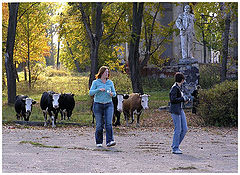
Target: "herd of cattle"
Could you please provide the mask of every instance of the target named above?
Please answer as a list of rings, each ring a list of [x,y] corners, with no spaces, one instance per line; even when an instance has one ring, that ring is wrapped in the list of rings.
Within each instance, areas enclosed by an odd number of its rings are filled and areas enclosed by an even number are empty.
[[[52,91],[48,91],[43,93],[41,97],[40,104],[41,109],[43,112],[45,123],[44,121],[44,126],[47,126],[48,122],[48,115],[50,120],[52,123],[52,127],[56,127],[56,122],[59,111],[61,115],[61,120],[65,120],[67,115],[69,121],[73,110],[75,106],[74,94],[70,93],[66,93],[60,94]],[[115,126],[120,125],[120,116],[123,111],[126,122],[127,127],[128,125],[128,121],[130,117],[132,119],[131,124],[134,120],[134,113],[137,117],[137,121],[136,125],[139,126],[139,119],[143,109],[148,109],[148,99],[149,95],[145,94],[142,95],[138,93],[133,93],[131,94],[117,94],[117,96],[113,98],[114,109],[113,124]],[[16,116],[18,120],[23,119],[28,122],[32,111],[32,105],[37,103],[36,101],[30,98],[26,95],[18,95],[16,97],[15,106]],[[93,119],[92,123],[94,124],[94,113],[93,115]],[[117,119],[116,121],[115,116]],[[92,111],[92,105],[91,108]]]

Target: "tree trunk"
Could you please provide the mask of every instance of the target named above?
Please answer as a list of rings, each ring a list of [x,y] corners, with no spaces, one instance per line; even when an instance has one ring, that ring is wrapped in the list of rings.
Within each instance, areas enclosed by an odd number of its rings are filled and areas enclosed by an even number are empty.
[[[103,26],[101,18],[102,18],[102,11],[103,7],[101,2],[93,2],[92,5],[92,28],[87,21],[87,16],[86,16],[84,8],[81,2],[79,4],[79,8],[81,12],[82,18],[82,20],[86,29],[90,42],[90,46],[91,52],[90,50],[91,68],[89,82],[89,89],[90,89],[92,82],[95,78],[95,76],[98,70],[98,51],[100,44],[101,39],[103,34]]]
[[[23,62],[24,76],[24,80],[27,81],[27,75],[26,66],[26,62]]]
[[[139,45],[141,32],[142,18],[143,14],[143,10],[144,2],[139,3],[135,2],[133,2],[133,18],[132,27],[131,38],[132,38],[130,42],[129,55],[128,59],[129,63],[130,72],[133,91],[135,93],[143,93],[143,91],[140,74],[139,63]]]
[[[231,20],[230,19],[230,13],[229,11],[226,15],[225,13],[226,18],[225,16],[225,24],[223,36],[223,41],[222,39],[223,43],[222,56],[222,61],[221,78],[221,82],[225,81],[226,80],[227,66],[228,50],[229,37],[230,25]]]
[[[8,104],[14,104],[15,100],[16,92],[16,79],[13,61],[13,56],[15,39],[17,22],[17,15],[18,11],[19,3],[9,3],[9,15],[8,30],[6,47],[5,60],[5,64],[7,77],[8,93]]]
[[[207,54],[207,50],[206,47],[207,49],[206,43],[204,30],[202,30],[203,43],[204,55],[204,63],[207,63],[207,59],[206,56],[207,58],[206,52]]]
[[[80,65],[79,63],[75,58],[72,51],[70,46],[67,40],[67,44],[71,55],[72,55],[72,59],[73,59],[78,72],[81,72]]]
[[[28,50],[27,54],[28,52],[27,63],[28,72],[29,80],[29,89],[31,89],[31,76],[30,61],[30,35],[29,20],[29,14],[27,11],[27,31],[28,29],[27,34],[28,35],[27,38]]]
[[[58,41],[58,45],[57,56],[57,70],[59,70],[60,66],[59,58],[60,48],[60,41]]]

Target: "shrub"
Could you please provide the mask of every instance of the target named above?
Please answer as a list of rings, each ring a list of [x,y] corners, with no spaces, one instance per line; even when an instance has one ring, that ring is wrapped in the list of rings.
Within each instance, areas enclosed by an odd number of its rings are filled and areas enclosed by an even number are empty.
[[[49,77],[62,76],[68,76],[71,74],[69,72],[63,69],[58,70],[53,68],[49,66],[49,68],[48,66],[45,70],[45,76]]]
[[[146,91],[147,92],[157,91],[166,90],[170,90],[170,89],[174,83],[174,79],[173,77],[171,78],[159,78],[149,77],[146,77],[142,78],[142,81],[144,92]]]
[[[226,81],[222,83],[217,85],[216,85],[212,88],[208,90],[200,90],[199,95],[199,101],[198,112],[201,118],[202,118],[206,125],[221,126],[237,126],[238,117],[238,113],[237,109],[238,105],[238,82],[236,81]]]
[[[116,71],[112,71],[110,74],[110,79],[113,81],[115,89],[118,93],[131,93],[132,91],[132,87],[130,77],[129,78],[128,74]]]
[[[221,69],[220,65],[216,64],[201,64],[199,68],[200,76],[199,83],[203,89],[207,89],[213,87],[215,84],[220,83],[220,67]]]

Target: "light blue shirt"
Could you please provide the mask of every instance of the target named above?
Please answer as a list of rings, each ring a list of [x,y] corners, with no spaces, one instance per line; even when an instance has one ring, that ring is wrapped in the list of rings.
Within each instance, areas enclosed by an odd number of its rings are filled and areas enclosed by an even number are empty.
[[[113,97],[117,96],[116,95],[116,93],[113,82],[112,81],[108,79],[106,82],[107,83],[103,83],[101,79],[98,79],[93,81],[89,92],[89,95],[92,96],[94,95],[94,102],[103,103],[108,103],[112,101],[112,98],[108,92],[109,91],[111,91],[113,93]],[[104,92],[100,91],[101,88],[104,88],[105,90]]]

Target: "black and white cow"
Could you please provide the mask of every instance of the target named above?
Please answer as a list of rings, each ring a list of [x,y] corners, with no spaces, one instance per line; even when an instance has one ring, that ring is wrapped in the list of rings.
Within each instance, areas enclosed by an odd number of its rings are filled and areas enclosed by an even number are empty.
[[[113,122],[114,124],[112,125],[116,126],[121,125],[120,122],[120,117],[121,113],[123,110],[122,111],[122,106],[123,100],[128,98],[130,96],[126,94],[118,94],[114,97],[112,97],[112,102],[113,100],[114,109]],[[92,124],[94,124],[94,120],[95,116],[93,112],[92,117],[93,117]],[[92,110],[93,104],[92,102],[91,110]],[[116,119],[114,118],[117,118],[117,121]],[[116,122],[114,121],[116,120]]]
[[[45,121],[44,126],[47,126],[47,115],[49,115],[49,116],[52,121],[52,127],[56,127],[56,120],[58,115],[59,109],[60,111],[59,105],[59,101],[60,94],[56,93],[52,91],[48,91],[43,93],[40,102],[40,106],[43,112],[44,117]]]
[[[69,120],[72,114],[72,112],[75,106],[74,94],[68,93],[63,93],[65,94],[61,94],[59,100],[59,106],[61,115],[61,119],[62,121],[64,118],[64,121],[67,115],[68,119]]]
[[[32,105],[37,103],[36,102],[36,101],[30,98],[26,95],[17,95],[15,98],[15,110],[17,114],[16,113],[17,120],[22,119],[22,117],[25,121],[29,121],[30,116],[32,111]]]

